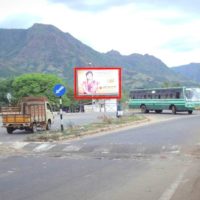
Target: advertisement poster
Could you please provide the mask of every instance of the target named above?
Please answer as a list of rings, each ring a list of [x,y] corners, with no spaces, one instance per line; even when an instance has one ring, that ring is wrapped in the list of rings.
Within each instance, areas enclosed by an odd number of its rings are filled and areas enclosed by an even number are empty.
[[[121,68],[77,68],[79,67],[75,68],[74,82],[75,94],[75,98],[82,99],[104,99],[113,98],[120,99],[121,97]]]

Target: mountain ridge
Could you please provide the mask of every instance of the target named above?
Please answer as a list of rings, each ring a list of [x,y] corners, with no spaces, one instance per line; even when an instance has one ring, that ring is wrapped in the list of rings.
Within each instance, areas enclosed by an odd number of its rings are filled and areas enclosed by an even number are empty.
[[[164,82],[179,82],[182,84],[189,84],[189,78],[186,82],[183,77],[170,69],[159,59],[154,56],[147,54],[143,55],[135,53],[128,55],[121,55],[117,50],[112,50],[106,53],[101,53],[93,49],[72,36],[70,33],[63,32],[53,25],[46,25],[37,23],[27,29],[0,29],[0,77],[6,77],[28,73],[38,72],[41,73],[53,73],[63,78],[67,79],[71,86],[73,83],[73,68],[76,66],[88,66],[89,62],[94,66],[102,66],[106,67],[115,66],[121,66],[123,69],[123,84],[129,86],[129,88],[153,86],[160,85]]]
[[[172,68],[172,70],[182,75],[183,76],[188,78],[199,83],[200,83],[200,63],[191,63],[189,64],[183,65],[175,67]]]

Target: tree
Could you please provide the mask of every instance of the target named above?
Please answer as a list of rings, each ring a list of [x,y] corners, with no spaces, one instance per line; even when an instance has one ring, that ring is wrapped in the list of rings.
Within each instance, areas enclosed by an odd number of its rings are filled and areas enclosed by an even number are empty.
[[[8,104],[9,103],[7,97],[7,93],[11,93],[11,95],[13,90],[12,87],[13,79],[7,79],[5,80],[0,80],[0,106],[4,106]]]
[[[13,83],[12,84],[14,97],[15,97],[17,102],[18,101],[23,97],[28,96],[46,96],[52,104],[57,105],[59,104],[58,98],[53,94],[53,88],[55,85],[56,84],[61,84],[65,86],[66,88],[66,84],[63,83],[62,79],[56,76],[51,74],[46,74],[34,73],[32,74],[24,74],[14,79]],[[68,97],[67,99],[67,95],[64,95],[62,99],[63,99],[63,104],[65,105],[69,105],[70,103],[70,101]]]

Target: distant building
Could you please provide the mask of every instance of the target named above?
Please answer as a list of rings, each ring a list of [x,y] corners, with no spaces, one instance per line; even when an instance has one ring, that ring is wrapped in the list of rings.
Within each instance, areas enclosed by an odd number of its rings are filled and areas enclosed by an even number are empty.
[[[117,110],[117,100],[115,99],[108,99],[106,100],[93,100],[93,104],[89,105],[84,105],[84,108],[85,112],[116,112]]]

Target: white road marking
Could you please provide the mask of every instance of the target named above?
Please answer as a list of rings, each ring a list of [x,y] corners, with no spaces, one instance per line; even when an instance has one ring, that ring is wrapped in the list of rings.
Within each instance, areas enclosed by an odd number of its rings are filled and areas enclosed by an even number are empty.
[[[103,154],[108,154],[109,152],[110,151],[105,151],[107,150],[100,152]]]
[[[180,173],[176,180],[172,183],[168,189],[166,190],[165,191],[159,199],[160,200],[170,200],[176,191],[178,187],[183,180],[184,175],[187,169],[185,167]]]
[[[76,152],[80,150],[82,148],[79,146],[71,145],[66,147],[62,150],[65,151],[70,151],[68,152],[75,151]]]
[[[181,150],[181,146],[177,145],[174,145],[170,147],[170,152],[169,153],[175,154],[179,154]]]
[[[10,170],[6,172],[10,173],[14,173],[16,171]]]
[[[23,148],[24,147],[28,144],[30,143],[26,142],[14,142],[12,145],[13,148],[18,149],[18,150]]]
[[[57,146],[55,144],[45,143],[43,144],[42,144],[34,148],[33,151],[36,152],[48,151],[49,150],[55,146]]]
[[[98,147],[94,149],[93,152],[107,152],[109,150],[107,149],[108,148]]]
[[[172,145],[170,149],[173,150],[179,150],[181,147],[178,145],[173,145],[173,147]]]
[[[176,151],[172,151],[169,153],[175,154],[179,154],[181,152],[178,150]]]
[[[162,150],[166,150],[166,146],[162,146]]]
[[[0,178],[2,178],[10,175],[16,172],[14,171],[16,170],[9,170],[5,172],[1,174],[0,173]]]

